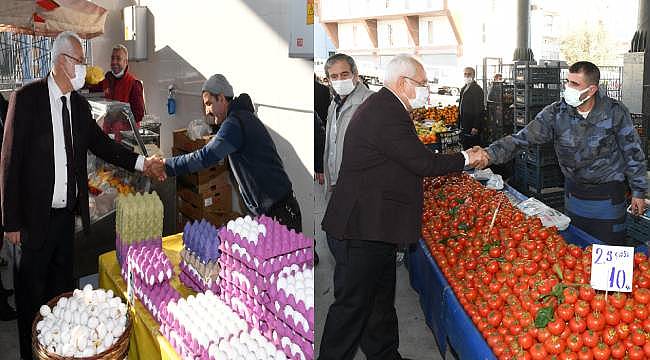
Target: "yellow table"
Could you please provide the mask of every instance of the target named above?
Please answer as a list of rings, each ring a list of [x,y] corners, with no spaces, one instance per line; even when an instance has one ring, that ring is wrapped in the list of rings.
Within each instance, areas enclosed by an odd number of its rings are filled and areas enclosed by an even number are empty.
[[[129,360],[154,360],[161,359],[180,360],[179,356],[159,330],[159,325],[142,303],[137,299],[131,312],[133,323],[133,329],[130,341]],[[114,250],[99,256],[99,286],[107,290],[110,289],[126,303],[127,291],[127,285],[120,273],[120,267]],[[180,293],[183,298],[196,293],[185,287],[179,280],[178,276],[179,272],[180,254],[182,247],[182,233],[163,238],[162,245],[165,252],[174,268],[174,274],[170,284]]]

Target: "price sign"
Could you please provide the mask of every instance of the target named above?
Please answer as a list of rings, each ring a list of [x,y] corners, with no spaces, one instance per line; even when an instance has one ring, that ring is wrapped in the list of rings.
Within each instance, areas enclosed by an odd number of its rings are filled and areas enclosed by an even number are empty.
[[[133,283],[134,281],[134,275],[132,270],[130,264],[128,265],[127,276],[127,304],[129,307],[134,306],[134,291],[135,291]]]
[[[591,278],[590,284],[595,289],[599,290],[623,292],[632,292],[632,286],[634,248],[630,247],[599,245],[594,244],[592,251]]]

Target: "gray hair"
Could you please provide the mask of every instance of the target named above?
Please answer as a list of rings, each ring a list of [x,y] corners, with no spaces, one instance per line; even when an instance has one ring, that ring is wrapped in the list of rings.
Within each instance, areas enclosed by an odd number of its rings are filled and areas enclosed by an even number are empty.
[[[475,68],[467,66],[469,67],[465,67],[464,70],[470,70],[472,74],[472,78],[475,78],[476,74]]]
[[[128,51],[127,47],[121,44],[117,44],[113,46],[112,51],[112,52],[120,50],[121,51],[123,51],[127,58],[128,60]]]
[[[351,56],[342,53],[338,53],[333,55],[328,58],[324,65],[324,70],[326,75],[329,79],[329,71],[328,73],[329,68],[339,61],[346,61],[348,64],[352,72],[355,76],[358,75],[358,70],[354,60]]]
[[[418,69],[423,67],[419,61],[413,57],[407,54],[399,54],[394,57],[387,65],[385,71],[384,80],[384,84],[396,84],[400,77],[404,76],[408,77],[412,77],[416,75]]]
[[[80,37],[75,33],[71,31],[64,31],[59,34],[55,39],[52,45],[51,54],[51,64],[53,68],[55,62],[59,55],[64,54],[62,53],[70,52],[74,49],[72,41],[73,39],[77,41],[80,46],[82,45],[82,41]]]

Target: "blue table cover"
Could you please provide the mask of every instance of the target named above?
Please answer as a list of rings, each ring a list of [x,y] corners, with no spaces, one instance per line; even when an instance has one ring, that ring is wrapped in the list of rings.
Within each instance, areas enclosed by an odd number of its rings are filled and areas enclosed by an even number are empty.
[[[420,240],[416,246],[412,246],[407,257],[410,282],[412,287],[419,295],[420,304],[427,324],[433,332],[439,350],[443,357],[449,344],[461,359],[496,359],[488,345],[458,300],[448,282],[432,256],[424,241]],[[567,242],[583,247],[593,244],[602,244],[602,242],[574,226],[570,225],[566,230],[559,232]],[[522,201],[528,198],[509,186],[505,185],[504,190],[510,193]],[[647,253],[647,247],[639,247],[634,250]]]

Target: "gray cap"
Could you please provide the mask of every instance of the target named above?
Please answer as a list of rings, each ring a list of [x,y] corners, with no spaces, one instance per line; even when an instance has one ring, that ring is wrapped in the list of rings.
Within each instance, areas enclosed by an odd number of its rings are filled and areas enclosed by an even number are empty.
[[[227,97],[234,97],[233,89],[225,77],[221,74],[215,74],[205,81],[202,87],[202,92],[207,91],[213,94],[222,94]]]

